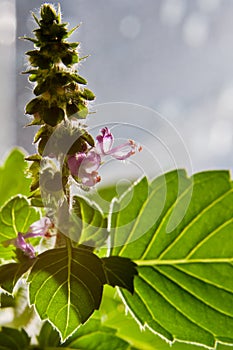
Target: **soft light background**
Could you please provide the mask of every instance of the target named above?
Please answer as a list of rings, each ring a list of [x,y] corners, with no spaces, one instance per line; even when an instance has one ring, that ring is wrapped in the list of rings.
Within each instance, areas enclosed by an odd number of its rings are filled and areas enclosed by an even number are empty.
[[[233,1],[228,0],[86,0],[60,0],[65,19],[70,22],[71,27],[82,21],[81,27],[71,39],[81,41],[81,54],[91,56],[82,65],[80,73],[89,80],[89,86],[97,95],[96,103],[115,102],[121,101],[139,104],[155,109],[171,122],[181,135],[188,149],[192,162],[193,171],[218,168],[232,169],[233,127]],[[23,146],[29,152],[33,152],[32,139],[32,129],[23,127],[27,120],[24,115],[24,104],[33,97],[26,76],[19,75],[26,67],[24,52],[33,48],[28,42],[18,41],[17,36],[29,35],[34,25],[30,14],[30,10],[36,10],[44,2],[25,0],[0,0],[0,100],[1,110],[0,147],[2,157],[12,144]]]

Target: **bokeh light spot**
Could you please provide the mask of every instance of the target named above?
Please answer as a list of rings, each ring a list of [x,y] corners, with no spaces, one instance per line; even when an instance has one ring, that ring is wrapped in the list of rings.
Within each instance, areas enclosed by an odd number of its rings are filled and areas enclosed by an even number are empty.
[[[120,31],[123,36],[128,38],[133,39],[137,37],[140,32],[141,28],[141,23],[138,17],[131,15],[130,15],[123,18],[120,23]]]
[[[221,4],[221,0],[198,0],[198,3],[200,10],[207,12],[211,12],[217,10],[218,8]]]
[[[202,46],[206,41],[208,38],[208,23],[205,17],[198,13],[194,13],[187,17],[187,18],[183,26],[183,36],[184,40],[189,46],[194,47]]]
[[[219,120],[221,121],[216,121],[213,125],[210,132],[209,145],[209,150],[215,155],[224,155],[228,154],[231,150],[232,148],[233,136],[232,129],[232,125],[229,121],[225,120]]]
[[[183,17],[185,12],[185,2],[182,0],[165,0],[161,3],[160,14],[160,18],[162,23],[172,26],[177,25],[179,24]]]

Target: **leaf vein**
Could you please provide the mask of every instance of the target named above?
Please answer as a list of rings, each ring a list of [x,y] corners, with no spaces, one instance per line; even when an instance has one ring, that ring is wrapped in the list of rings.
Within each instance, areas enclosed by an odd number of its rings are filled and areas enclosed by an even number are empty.
[[[212,208],[221,201],[227,196],[231,193],[233,192],[233,191],[232,187],[231,189],[224,193],[224,194],[217,198],[199,212],[183,229],[175,238],[172,243],[170,243],[168,247],[162,252],[160,254],[158,258],[158,259],[162,259],[164,255],[168,253],[179,240],[183,237],[190,227],[192,227],[206,212]]]

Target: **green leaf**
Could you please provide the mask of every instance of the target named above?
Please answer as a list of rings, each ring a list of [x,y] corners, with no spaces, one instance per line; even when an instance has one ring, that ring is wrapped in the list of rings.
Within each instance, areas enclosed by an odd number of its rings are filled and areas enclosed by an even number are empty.
[[[38,340],[39,346],[44,349],[44,348],[49,347],[59,348],[60,346],[60,337],[58,332],[54,329],[50,323],[46,321],[43,325],[37,338]]]
[[[133,258],[138,266],[138,275],[135,279],[135,291],[133,297],[126,291],[121,292],[124,300],[142,325],[148,326],[154,331],[170,341],[177,340],[196,343],[214,348],[218,340],[224,343],[233,344],[233,247],[232,243],[233,235],[233,193],[232,182],[229,177],[229,173],[225,171],[216,171],[199,173],[188,179],[183,171],[174,171],[154,180],[149,186],[144,178],[136,184],[112,207],[118,210],[113,214],[112,225],[114,225],[112,235],[112,244],[113,248],[111,254]],[[124,240],[121,236],[124,231]]]
[[[136,264],[131,261],[130,259],[122,257],[112,256],[113,257],[102,258],[104,265],[103,265],[106,276],[107,283],[112,286],[119,286],[124,288],[128,290],[133,294],[134,290],[133,279],[134,281],[134,276],[137,275]]]
[[[29,287],[30,303],[34,305],[41,319],[48,319],[58,330],[63,341],[70,336],[78,327],[88,319],[95,309],[99,308],[102,296],[103,285],[105,282],[105,278],[101,260],[95,255],[87,250],[68,246],[64,248],[49,250],[39,255],[37,260],[32,269],[28,280],[30,283]]]
[[[156,334],[151,332],[148,328],[142,329],[138,324],[133,318],[129,312],[126,312],[125,307],[121,300],[118,296],[113,288],[106,286],[104,292],[103,300],[102,301],[100,310],[95,312],[95,316],[102,320],[102,325],[110,327],[116,329],[118,337],[122,338],[128,341],[134,348],[146,350],[196,350],[201,348],[194,345],[183,343],[177,342],[171,345],[166,342],[162,339]],[[217,347],[218,350],[231,350],[230,346],[224,346],[219,344]]]
[[[107,218],[105,218],[99,209],[94,202],[90,202],[82,197],[78,196],[74,196],[73,201],[73,213],[74,213],[73,217],[77,225],[77,231],[76,235],[80,235],[79,245],[80,244],[88,245],[94,247],[101,247],[105,242],[109,234],[107,227]]]
[[[16,283],[23,274],[30,268],[34,261],[28,257],[27,261],[25,258],[25,262],[17,263],[13,263],[7,264],[0,266],[0,286],[1,288],[9,293],[12,293],[15,285]]]
[[[133,349],[128,342],[117,335],[117,330],[113,328],[109,327],[103,325],[100,319],[95,319],[93,318],[89,320],[82,326],[64,343],[60,346],[60,339],[58,334],[54,328],[47,322],[45,322],[42,328],[38,338],[39,342],[39,346],[43,348],[56,349],[60,348],[71,349],[105,350],[109,350],[111,347],[111,350],[133,350]]]
[[[63,346],[72,349],[105,350],[128,350],[132,349],[133,350],[129,343],[117,336],[116,332],[113,328],[107,327],[102,325],[100,320],[91,318],[86,324],[79,328],[77,332],[68,339]]]
[[[2,326],[2,330],[0,332],[0,350],[17,350],[28,349],[30,343],[30,339],[27,334],[24,330],[19,330],[11,328],[3,327]]]
[[[30,203],[25,197],[21,196],[16,196],[9,201],[1,208],[0,213],[0,255],[1,259],[7,260],[11,260],[14,254],[12,250],[15,247],[12,245],[8,245],[6,241],[16,238],[19,232],[26,233],[30,225],[34,222],[38,220],[40,216],[38,211],[37,211],[32,207],[30,207]]]
[[[22,151],[18,149],[13,149],[7,158],[4,164],[0,169],[0,194],[1,192],[0,201],[0,206],[4,204],[8,200],[12,197],[17,194],[29,195],[30,191],[30,179],[26,178],[25,174],[25,170],[28,165],[24,159],[25,155]]]
[[[96,191],[91,191],[86,193],[86,197],[91,201],[96,203],[101,209],[104,213],[104,215],[108,216],[110,211],[111,203],[113,199],[113,198],[118,197],[124,193],[126,192],[129,187],[128,183],[120,183],[116,184],[109,185],[105,187],[100,187],[96,188]]]

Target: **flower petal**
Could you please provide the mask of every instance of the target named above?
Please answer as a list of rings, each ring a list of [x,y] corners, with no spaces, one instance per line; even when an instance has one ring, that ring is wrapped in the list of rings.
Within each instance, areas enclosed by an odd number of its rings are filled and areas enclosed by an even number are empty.
[[[80,154],[73,155],[68,157],[68,161],[67,159],[69,169],[71,173],[71,175],[76,176],[78,176],[79,169],[80,165],[85,158],[86,158],[86,154],[84,153],[78,153]]]
[[[108,128],[106,127],[102,129],[100,131],[102,135],[98,135],[96,138],[97,142],[96,141],[96,146],[97,152],[104,155],[108,153],[111,149],[113,144],[114,138],[112,134]]]
[[[26,243],[25,239],[22,233],[19,232],[17,238],[15,240],[15,246],[19,249],[24,252],[24,254],[30,257],[31,258],[35,258],[35,253],[34,249],[32,245],[28,243]]]
[[[24,239],[25,238],[40,236],[45,236],[50,228],[52,227],[52,223],[50,219],[47,217],[42,217],[41,219],[35,222],[30,226],[28,232],[24,235]]]
[[[81,183],[85,186],[91,187],[95,185],[99,182],[100,182],[101,179],[97,172],[93,172],[89,174],[87,172],[81,179]]]
[[[94,171],[97,171],[101,163],[101,158],[99,154],[94,151],[90,151],[86,156],[86,158],[82,160],[81,165],[80,163],[80,168],[84,169],[86,171],[84,172],[90,173]]]

